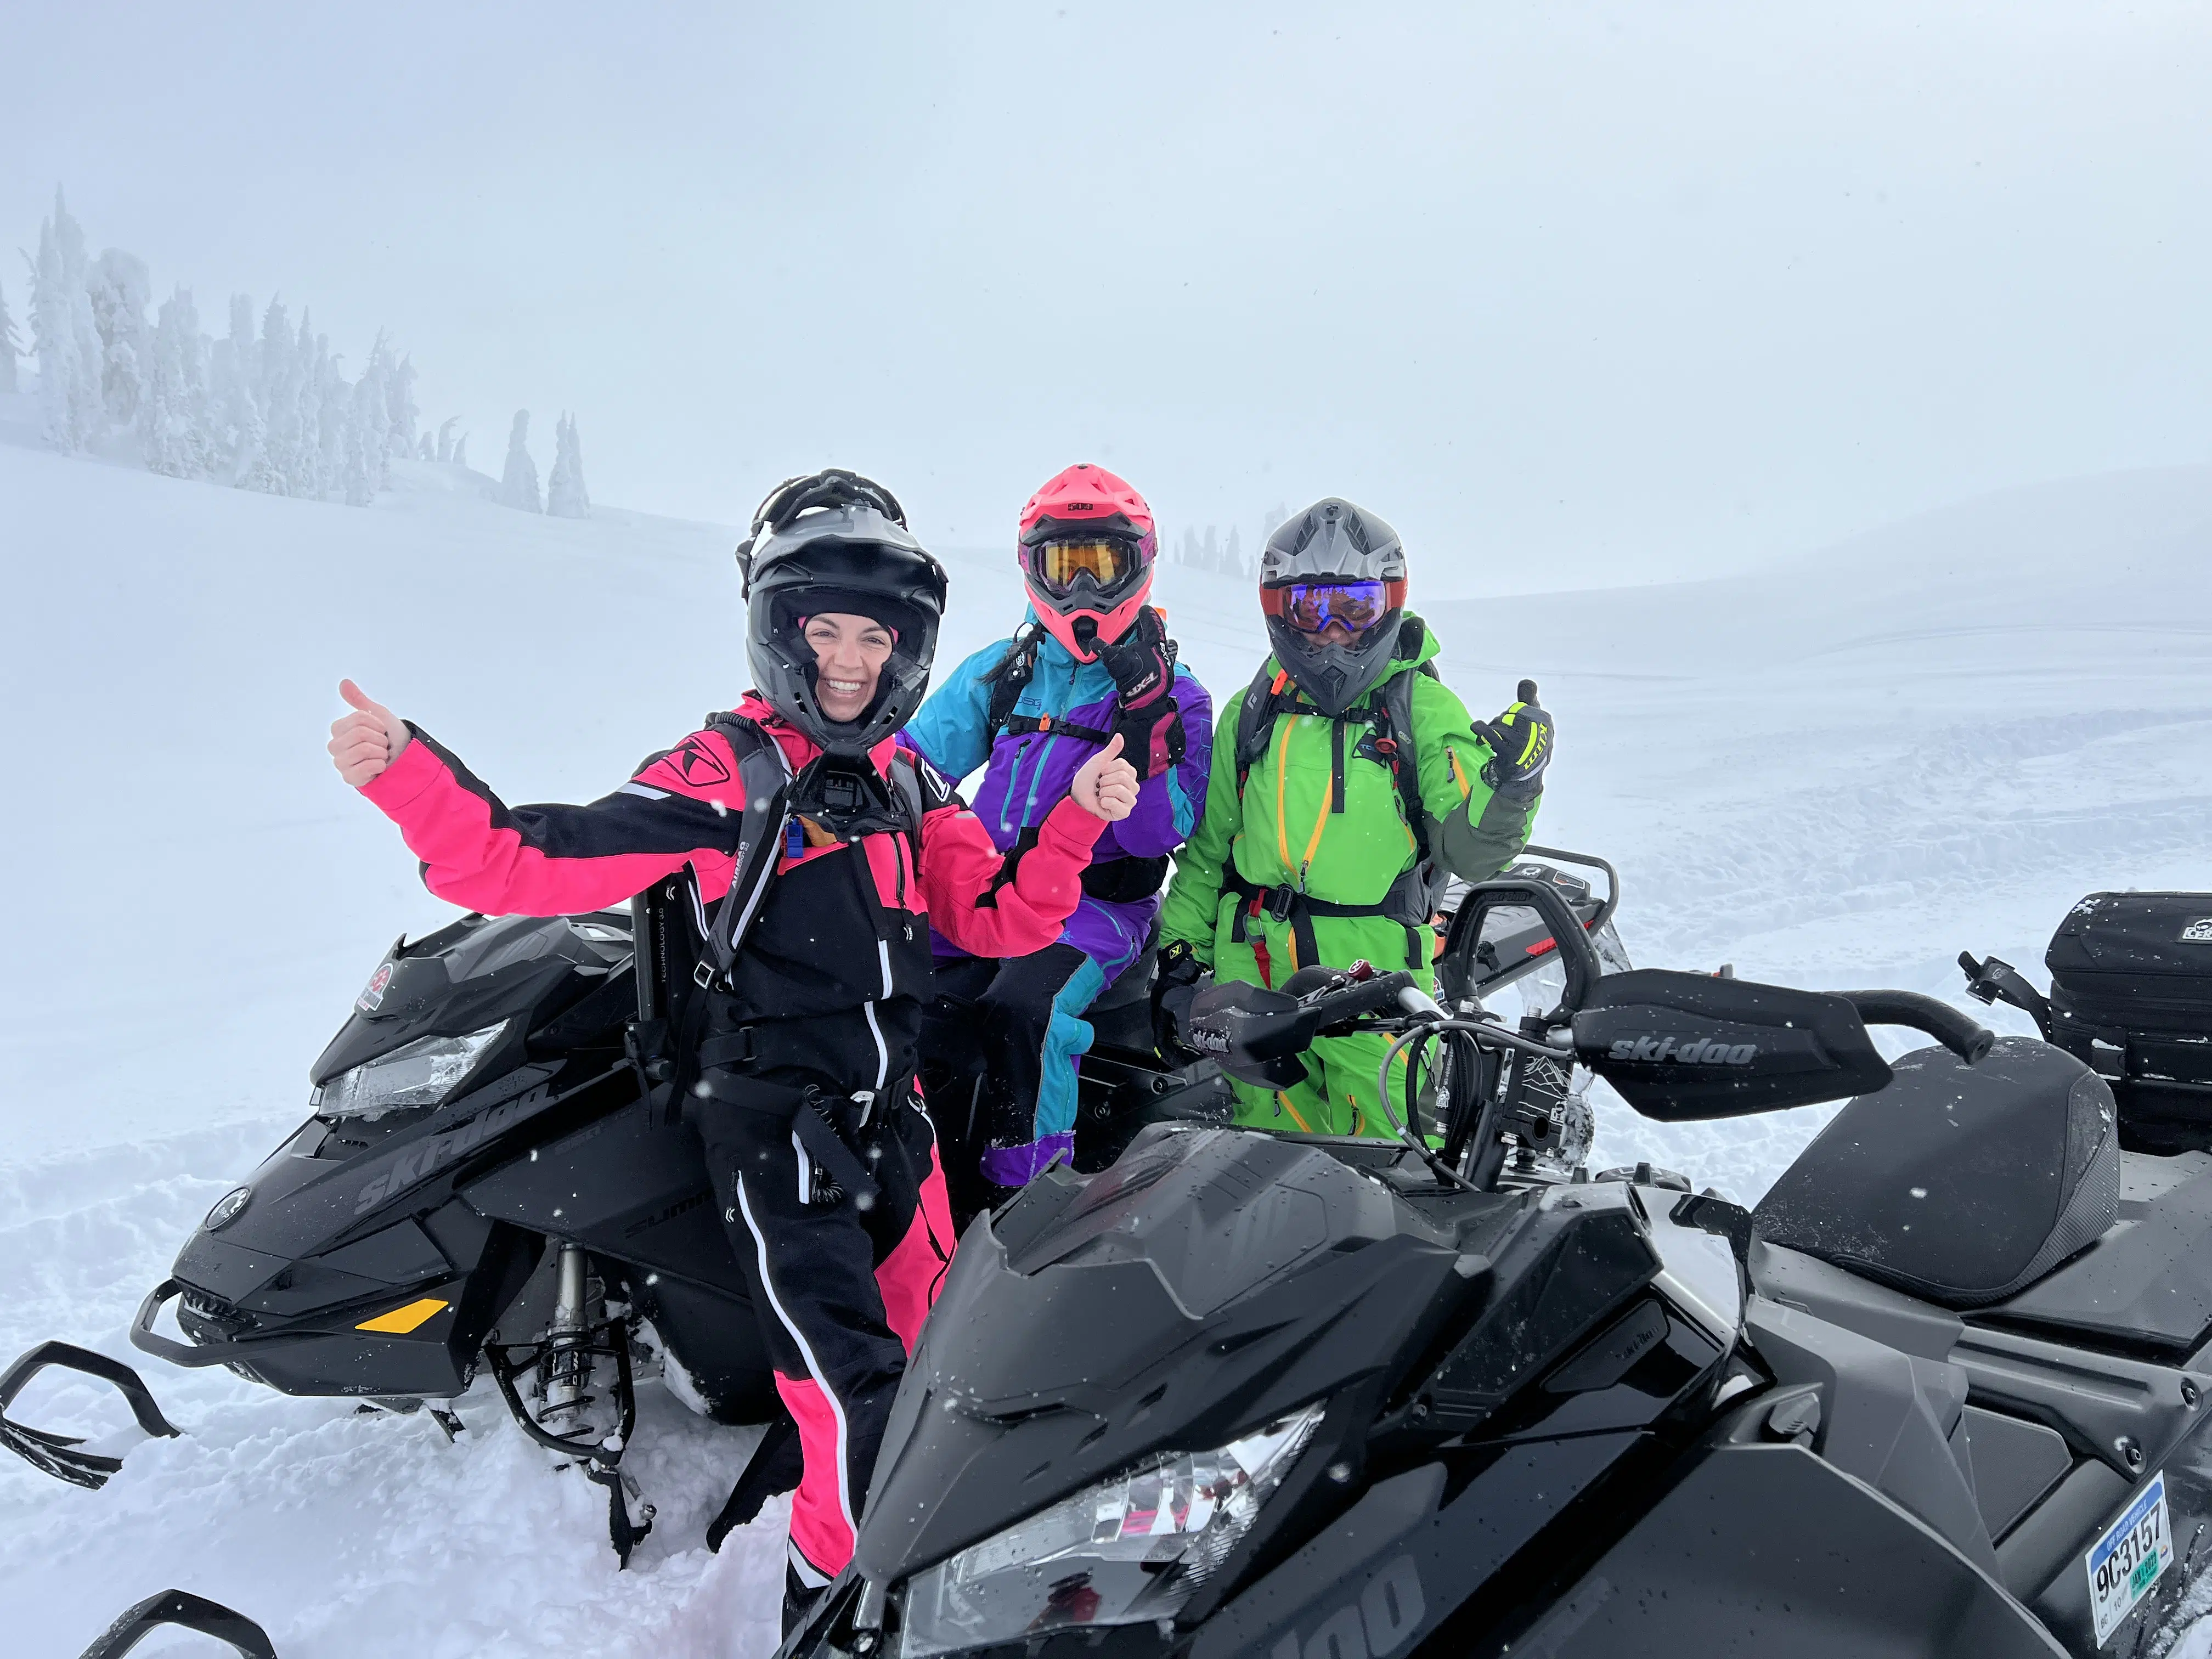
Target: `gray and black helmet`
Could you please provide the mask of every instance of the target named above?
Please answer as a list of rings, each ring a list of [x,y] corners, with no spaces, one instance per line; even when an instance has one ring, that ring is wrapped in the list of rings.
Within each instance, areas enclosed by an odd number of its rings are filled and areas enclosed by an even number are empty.
[[[1261,599],[1272,646],[1283,668],[1322,714],[1340,715],[1384,677],[1396,648],[1407,581],[1407,562],[1399,534],[1385,521],[1346,500],[1325,498],[1285,520],[1268,538],[1261,562]],[[1295,596],[1305,587],[1353,583],[1380,584],[1379,612],[1371,624],[1343,645],[1325,645],[1291,625],[1289,617]]]
[[[781,715],[829,754],[859,758],[904,726],[926,695],[947,590],[946,573],[911,533],[896,498],[874,481],[838,468],[786,480],[757,508],[748,538],[736,550],[748,603],[747,654],[756,688]],[[803,636],[805,618],[827,611],[869,616],[892,630],[896,641],[868,708],[854,722],[832,722],[822,711],[816,691],[817,657]]]

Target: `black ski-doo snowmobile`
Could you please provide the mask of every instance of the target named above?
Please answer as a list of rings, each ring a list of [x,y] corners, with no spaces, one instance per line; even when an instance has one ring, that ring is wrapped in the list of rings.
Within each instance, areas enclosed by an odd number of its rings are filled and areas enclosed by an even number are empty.
[[[1473,888],[1450,927],[1441,1008],[1399,975],[1304,970],[1279,989],[1217,987],[1194,1008],[1194,1036],[1237,1075],[1282,1084],[1318,1034],[1395,1033],[1402,1141],[1338,1140],[1170,1122],[1150,1127],[1103,1173],[1054,1170],[969,1230],[899,1395],[849,1567],[785,1648],[808,1659],[1169,1653],[1190,1659],[1467,1659],[1470,1656],[2147,1655],[2188,1614],[2212,1527],[2212,1156],[2123,1153],[2106,1084],[2058,1048],[1991,1034],[1942,1001],[1899,992],[1822,994],[1686,972],[1603,969],[1583,923],[1546,883],[1514,878]],[[1559,1120],[1530,1078],[1601,1078],[1644,1115],[1674,1122],[1852,1098],[1753,1212],[1645,1164],[1596,1176],[1547,1153]],[[1462,991],[1534,915],[1559,988],[1556,1005],[1509,1021]],[[1887,1064],[1869,1040],[1869,1023],[1911,1026],[1938,1040]]]
[[[696,1133],[684,1120],[679,1036],[703,942],[689,882],[673,878],[616,911],[562,918],[467,916],[417,941],[394,944],[312,1071],[311,1116],[239,1188],[218,1200],[140,1310],[130,1336],[139,1349],[187,1368],[217,1364],[290,1395],[353,1397],[399,1413],[429,1407],[452,1432],[449,1401],[487,1369],[523,1430],[610,1488],[610,1538],[624,1559],[653,1512],[620,1470],[641,1372],[657,1369],[684,1403],[725,1424],[785,1421],[744,1279],[714,1214]],[[1084,1080],[1085,1132],[1125,1141],[1146,1121],[1186,1113],[1226,1117],[1218,1069],[1164,1067],[1132,1052],[1100,1059]],[[72,1368],[117,1385],[149,1434],[176,1433],[129,1366],[64,1343],[45,1343],[0,1375],[0,1413],[43,1370]],[[96,1488],[120,1462],[0,1416],[0,1442],[59,1478]],[[795,1437],[772,1435],[710,1534],[712,1541],[798,1477]],[[158,1328],[173,1304],[179,1335]]]

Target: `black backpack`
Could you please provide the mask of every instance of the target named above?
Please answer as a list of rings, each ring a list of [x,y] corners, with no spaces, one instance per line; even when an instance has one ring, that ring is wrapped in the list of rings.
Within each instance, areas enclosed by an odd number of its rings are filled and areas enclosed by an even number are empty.
[[[1014,708],[1035,674],[1037,657],[1045,630],[1032,622],[1018,629],[999,662],[982,676],[992,690],[987,713],[987,735],[993,742],[1001,733],[1020,736],[1040,732],[1064,735],[1103,745],[1112,738],[1110,731],[1046,718],[1015,715]],[[1168,637],[1162,641],[1171,677],[1179,658],[1179,645]]]

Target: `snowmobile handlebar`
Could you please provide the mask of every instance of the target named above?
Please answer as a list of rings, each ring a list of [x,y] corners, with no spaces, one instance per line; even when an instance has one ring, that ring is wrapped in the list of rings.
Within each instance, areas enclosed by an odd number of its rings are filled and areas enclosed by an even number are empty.
[[[1600,856],[1531,843],[1522,848],[1522,856],[1593,868],[1604,873],[1607,879],[1607,890],[1595,915],[1585,925],[1585,931],[1593,933],[1603,928],[1617,913],[1620,901],[1620,879],[1615,866]]]
[[[1304,1053],[1317,1036],[1342,1034],[1369,1016],[1402,1011],[1401,995],[1419,990],[1410,972],[1401,971],[1331,988],[1280,1013],[1248,1018],[1237,1045],[1253,1060],[1267,1060]],[[1285,994],[1297,995],[1297,989],[1286,982]]]
[[[1504,877],[1468,887],[1445,935],[1444,955],[1463,962],[1478,961],[1484,948],[1484,921],[1492,911],[1510,907],[1531,908],[1549,939],[1548,946],[1540,942],[1532,951],[1556,951],[1565,980],[1560,1006],[1561,1013],[1571,1013],[1583,1005],[1603,971],[1588,929],[1601,925],[1611,912],[1602,908],[1587,928],[1554,888],[1546,882],[1522,878]]]
[[[1932,1037],[1971,1066],[1987,1055],[1996,1039],[1993,1032],[1953,1006],[1932,996],[1898,990],[1838,992],[1833,994],[1853,1007],[1863,1024],[1899,1025],[1918,1030]]]

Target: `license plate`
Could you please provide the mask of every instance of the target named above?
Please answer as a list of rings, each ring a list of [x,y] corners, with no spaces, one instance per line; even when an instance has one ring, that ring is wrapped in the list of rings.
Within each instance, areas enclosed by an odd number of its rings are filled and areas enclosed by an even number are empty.
[[[2096,1643],[2101,1647],[2147,1595],[2174,1559],[2163,1478],[2161,1471],[2096,1542],[2086,1558]]]

